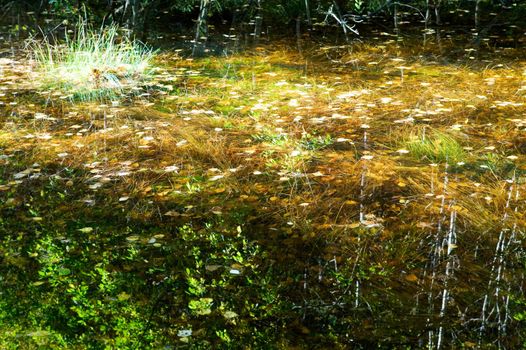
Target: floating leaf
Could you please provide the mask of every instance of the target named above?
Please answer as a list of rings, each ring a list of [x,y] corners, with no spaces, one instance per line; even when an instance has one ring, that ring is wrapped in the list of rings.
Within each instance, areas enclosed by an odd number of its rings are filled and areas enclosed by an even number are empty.
[[[29,175],[33,170],[34,169],[29,168],[25,170],[18,173],[14,174],[14,179],[21,179]]]
[[[405,279],[410,282],[414,282],[418,281],[418,277],[414,274],[409,274],[405,276]]]
[[[178,337],[188,337],[192,335],[192,330],[190,329],[182,329],[184,330],[179,330],[177,334]]]
[[[167,172],[178,172],[179,169],[180,168],[174,165],[170,166],[168,166],[164,168],[164,171]]]

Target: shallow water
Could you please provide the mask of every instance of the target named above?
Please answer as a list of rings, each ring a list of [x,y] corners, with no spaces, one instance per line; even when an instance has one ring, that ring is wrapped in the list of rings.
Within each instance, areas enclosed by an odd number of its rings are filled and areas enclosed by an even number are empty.
[[[222,348],[374,348],[517,348],[525,343],[524,318],[524,207],[526,144],[526,64],[523,47],[505,47],[497,40],[475,49],[447,34],[438,43],[436,38],[396,40],[376,32],[377,36],[349,46],[305,46],[301,55],[287,43],[277,42],[226,56],[189,59],[171,52],[161,53],[153,78],[136,95],[111,103],[75,103],[52,91],[43,91],[34,85],[27,61],[4,50],[1,63],[0,195],[1,343],[5,347]]]

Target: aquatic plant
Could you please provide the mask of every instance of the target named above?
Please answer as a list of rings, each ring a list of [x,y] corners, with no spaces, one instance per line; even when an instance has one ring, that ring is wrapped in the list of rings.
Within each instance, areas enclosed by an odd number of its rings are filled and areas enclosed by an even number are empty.
[[[287,134],[281,133],[276,133],[269,130],[263,130],[262,132],[258,134],[252,135],[253,140],[257,142],[265,142],[272,145],[282,145],[286,144],[289,140],[289,138]]]
[[[28,40],[26,48],[36,65],[35,79],[44,89],[57,90],[62,94],[76,100],[100,100],[116,98],[132,89],[136,89],[149,73],[148,67],[156,54],[143,44],[128,37],[119,35],[119,28],[115,25],[110,25],[97,30],[89,25],[86,21],[80,20],[73,35],[65,35],[65,40],[62,44],[55,37],[47,36],[40,40],[34,37]]]
[[[0,247],[0,294],[0,347],[231,348],[248,342],[255,348],[321,347],[436,348],[519,348],[526,337],[524,323],[524,192],[524,108],[516,88],[525,79],[517,62],[497,68],[439,63],[439,47],[426,44],[437,56],[415,56],[421,45],[399,44],[391,36],[353,47],[347,58],[348,46],[322,49],[303,46],[304,58],[273,43],[227,57],[180,59],[179,53],[162,55],[166,62],[151,80],[166,90],[141,103],[121,107],[48,103],[20,94],[18,63],[0,58],[0,68],[5,70],[5,94],[0,93],[4,119],[0,133]],[[400,65],[414,67],[401,82]],[[43,91],[27,84],[24,91]],[[455,46],[444,39],[444,51]]]
[[[455,138],[449,134],[435,130],[428,132],[423,131],[410,135],[409,137],[405,142],[407,148],[413,156],[419,159],[423,159],[437,163],[443,163],[456,164],[465,160],[466,158],[466,152]]]
[[[321,136],[314,136],[309,134],[305,134],[300,141],[300,145],[303,149],[313,151],[322,149],[327,147],[331,145],[334,141],[330,135],[327,135],[323,137]]]

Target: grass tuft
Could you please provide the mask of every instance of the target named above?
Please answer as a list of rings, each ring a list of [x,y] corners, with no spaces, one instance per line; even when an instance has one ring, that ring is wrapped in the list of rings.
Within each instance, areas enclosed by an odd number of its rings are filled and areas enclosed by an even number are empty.
[[[80,20],[76,28],[76,32],[70,36],[66,35],[66,40],[62,43],[58,42],[55,37],[46,36],[41,41],[34,38],[29,40],[26,46],[37,67],[36,80],[40,82],[43,88],[57,90],[72,99],[82,101],[115,99],[129,91],[137,90],[140,84],[149,74],[148,68],[155,54],[142,43],[119,35],[119,29],[115,24],[95,30],[85,21]]]
[[[413,156],[421,160],[424,159],[436,163],[441,163],[456,164],[465,161],[466,157],[466,152],[456,139],[450,135],[436,130],[431,131],[426,133],[422,131],[422,132],[410,135],[409,139],[405,143],[407,148]]]

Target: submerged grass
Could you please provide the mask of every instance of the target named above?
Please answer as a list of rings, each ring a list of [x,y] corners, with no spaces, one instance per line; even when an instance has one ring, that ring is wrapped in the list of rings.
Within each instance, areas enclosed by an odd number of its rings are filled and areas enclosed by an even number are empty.
[[[59,348],[82,343],[122,347],[232,347],[250,340],[256,348],[303,346],[317,342],[321,347],[348,346],[351,337],[357,346],[388,348],[398,339],[414,339],[414,334],[428,334],[421,327],[452,324],[451,331],[461,335],[453,347],[474,339],[479,326],[457,328],[458,314],[451,309],[436,322],[439,299],[427,289],[447,287],[469,320],[480,316],[480,308],[472,299],[481,300],[488,283],[485,276],[463,279],[473,285],[470,290],[456,278],[429,280],[428,248],[448,231],[459,233],[459,241],[449,247],[458,253],[459,275],[472,273],[471,264],[481,269],[495,249],[491,240],[499,235],[501,221],[523,231],[523,183],[510,181],[496,170],[510,163],[524,164],[521,150],[522,112],[513,91],[498,96],[515,104],[499,106],[492,94],[482,97],[488,85],[473,83],[483,75],[453,66],[432,65],[438,74],[408,74],[396,52],[384,52],[372,45],[363,49],[363,58],[353,63],[308,62],[303,71],[296,55],[282,53],[187,60],[165,59],[167,68],[156,70],[155,82],[169,87],[163,99],[134,100],[135,106],[63,105],[62,110],[48,106],[16,104],[6,96],[5,104],[14,111],[0,132],[0,165],[10,164],[1,168],[0,212],[5,224],[4,252],[10,265],[0,267],[8,277],[2,281],[8,296],[0,307],[0,315],[19,328],[0,340],[0,345],[19,340],[22,348],[41,328],[65,337]],[[119,75],[102,59],[86,73],[89,91],[109,82],[101,73]],[[503,110],[517,125],[507,134],[487,125]],[[17,319],[28,309],[61,316],[59,322],[31,314],[32,327]],[[126,344],[126,334],[139,333],[136,327],[149,330],[139,344]],[[415,296],[431,296],[431,309],[415,305]],[[361,330],[373,313],[387,320]],[[67,65],[50,52],[56,75]],[[521,289],[510,283],[508,292],[523,299]],[[269,337],[259,325],[271,325],[277,336]],[[148,73],[130,68],[129,79]],[[413,53],[405,60],[417,67]],[[99,47],[74,52],[104,51]],[[85,326],[105,330],[94,334]],[[415,316],[433,320],[418,323]],[[66,237],[54,237],[60,230]],[[515,79],[504,83],[515,86]]]
[[[114,99],[129,91],[137,88],[149,73],[148,68],[155,54],[143,44],[127,37],[119,35],[119,28],[113,24],[96,30],[84,21],[79,21],[75,32],[71,37],[66,34],[64,43],[60,43],[53,37],[45,36],[43,40],[33,38],[28,41],[27,46],[31,57],[36,63],[37,71],[36,80],[45,88],[58,91],[72,99],[81,101]]]

